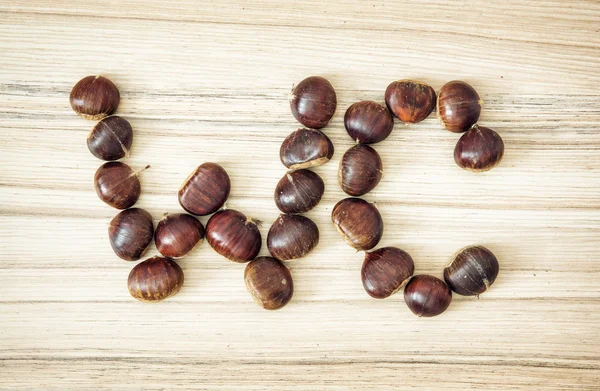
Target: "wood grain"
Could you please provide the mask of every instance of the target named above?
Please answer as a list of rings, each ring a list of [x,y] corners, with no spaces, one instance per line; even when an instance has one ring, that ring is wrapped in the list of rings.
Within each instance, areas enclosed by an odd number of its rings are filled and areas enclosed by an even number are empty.
[[[14,1],[0,3],[0,320],[0,390],[179,389],[218,390],[361,390],[370,389],[519,390],[593,390],[600,382],[600,160],[600,4],[596,1],[390,1],[280,2],[275,0],[214,2],[108,1]],[[327,131],[337,149],[332,162],[315,170],[325,180],[326,192],[320,205],[306,215],[318,222],[322,238],[317,250],[305,259],[289,263],[297,293],[282,311],[266,312],[255,305],[243,284],[243,265],[229,263],[205,245],[180,262],[187,280],[180,294],[158,305],[142,305],[127,295],[126,278],[133,264],[118,259],[109,246],[106,228],[115,212],[97,199],[91,182],[99,162],[87,151],[85,139],[94,124],[75,115],[68,105],[69,90],[80,77],[100,72],[119,86],[122,98],[118,113],[131,121],[135,134],[131,158],[124,160],[133,167],[153,166],[142,174],[143,193],[137,205],[150,211],[157,222],[164,212],[178,212],[177,190],[189,173],[203,161],[219,162],[231,174],[232,190],[228,205],[264,221],[263,238],[278,214],[272,198],[273,189],[285,170],[278,157],[280,142],[297,127],[286,98],[292,84],[311,74],[327,76],[338,92],[338,109]],[[344,196],[335,178],[339,159],[352,142],[343,128],[344,109],[359,99],[382,101],[386,85],[400,78],[418,78],[438,89],[448,80],[463,79],[475,86],[486,103],[479,123],[496,129],[507,145],[503,163],[489,173],[477,175],[457,169],[451,155],[458,136],[442,130],[433,116],[411,127],[397,123],[391,137],[375,147],[384,161],[385,179],[365,198],[378,204],[386,224],[382,245],[400,246],[415,258],[417,272],[440,276],[449,256],[463,246],[476,243],[488,246],[499,258],[502,270],[492,289],[477,299],[456,296],[447,313],[432,319],[415,319],[398,295],[379,301],[369,298],[360,284],[361,255],[344,244],[330,223],[331,208]]]

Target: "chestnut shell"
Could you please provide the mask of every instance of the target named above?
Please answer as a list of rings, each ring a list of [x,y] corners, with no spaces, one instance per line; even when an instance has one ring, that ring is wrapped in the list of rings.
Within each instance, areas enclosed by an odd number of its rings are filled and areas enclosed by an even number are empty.
[[[290,95],[290,107],[295,118],[306,127],[319,129],[326,126],[334,114],[337,106],[337,100],[335,90],[328,80],[319,76],[311,76],[303,80],[295,86],[293,88]]]
[[[281,145],[280,152],[280,161],[287,167],[293,170],[318,166],[325,164],[331,159],[334,153],[334,146],[330,139],[322,132],[316,129],[301,128],[288,135]]]
[[[129,152],[131,148],[133,139],[133,131],[131,126],[128,121],[121,117],[117,116],[111,116],[103,119],[94,126],[87,138],[87,144],[88,148],[93,155],[99,159],[107,161],[114,161],[129,156]]]
[[[407,284],[404,291],[404,298],[407,305],[414,314],[420,317],[431,317],[436,316],[444,312],[450,304],[452,299],[452,293],[445,282],[433,276],[427,275],[416,275]]]
[[[324,183],[320,176],[310,170],[303,169],[291,172],[283,176],[275,188],[274,197],[275,203],[279,210],[285,213],[303,213],[312,209],[318,204],[322,197],[325,189]]]
[[[147,250],[152,241],[154,233],[153,219],[149,212],[143,209],[137,208],[130,208],[119,213],[111,220],[108,229],[109,240],[112,248],[117,256],[125,260],[130,261],[139,260]]]
[[[388,108],[393,114],[403,122],[407,124],[420,122],[427,118],[436,107],[436,94],[434,89],[425,83],[413,80],[399,80],[391,83],[387,88],[385,94],[385,101]]]
[[[231,184],[229,176],[223,167],[215,163],[206,162],[200,165],[192,172],[184,182],[178,192],[178,197],[180,205],[189,213],[202,216],[213,213],[222,208],[226,201],[230,193]]]
[[[485,127],[475,125],[462,135],[458,141],[454,150],[454,159],[457,165],[463,169],[475,172],[485,172],[497,166],[502,160],[504,153],[504,143],[501,137],[492,129]]]
[[[261,248],[262,240],[260,232],[255,221],[238,211],[229,209],[219,211],[210,217],[206,225],[206,238],[211,247],[219,254],[232,261],[240,263],[244,263],[253,260],[258,254]]]
[[[289,260],[301,258],[305,256],[317,246],[319,241],[319,231],[317,225],[310,219],[304,216],[281,214],[278,219],[274,222],[269,230],[267,238],[267,246],[269,251],[273,257],[279,260]]]
[[[393,128],[394,122],[392,116],[385,106],[379,104],[373,101],[363,101],[352,104],[347,110],[344,117],[344,123],[346,130],[350,137],[358,143],[365,144],[371,144],[380,142],[387,138],[391,133]]]
[[[381,239],[384,227],[383,220],[376,206],[360,198],[347,198],[338,202],[334,207],[332,211],[332,220],[336,228],[347,244],[356,249],[364,251],[374,248]]]
[[[165,299],[178,293],[183,285],[184,279],[184,275],[182,270],[176,262],[166,258],[155,256],[144,261],[136,265],[131,271],[128,278],[128,289],[132,297],[144,302],[157,302]]]
[[[480,295],[486,291],[494,282],[499,272],[499,264],[497,259],[493,253],[488,249],[482,246],[469,246],[460,250],[456,253],[451,261],[444,269],[444,278],[451,290],[461,295],[468,296]]]
[[[115,112],[120,102],[120,94],[118,89],[112,81],[105,77],[101,76],[86,76],[75,84],[70,93],[70,103],[73,110],[85,119],[95,120],[99,120]]]
[[[95,189],[98,196],[102,201],[111,206],[118,209],[126,209],[132,207],[137,201],[141,193],[141,185],[138,176],[138,172],[133,171],[129,166],[121,162],[107,162],[100,166],[95,173],[94,180]]]
[[[364,260],[361,271],[361,276],[364,289],[371,297],[379,299],[387,298],[395,293],[405,285],[414,272],[414,262],[410,255],[406,252],[398,248],[392,247],[384,247],[379,249],[365,254]]]
[[[378,153],[371,146],[359,144],[351,148],[345,153],[340,161],[338,172],[338,180],[343,191],[349,195],[354,196],[360,196],[366,194],[375,188],[379,183],[383,176],[383,163]]]
[[[201,222],[196,218],[191,215],[184,213],[177,213],[175,214],[168,214],[163,217],[157,225],[155,233],[155,243],[158,251],[164,256],[170,258],[180,258],[186,256],[198,247],[202,242],[204,235],[204,228]]]
[[[443,127],[448,130],[453,132],[460,133],[465,131],[472,127],[478,121],[480,114],[483,102],[474,88],[465,82],[461,81],[451,81],[443,86],[439,91],[437,105],[437,115]]]
[[[270,310],[276,310],[281,308],[287,304],[292,298],[294,289],[292,277],[288,268],[281,262],[271,257],[259,257],[247,264],[244,274],[244,278],[247,289],[256,303],[265,309]]]

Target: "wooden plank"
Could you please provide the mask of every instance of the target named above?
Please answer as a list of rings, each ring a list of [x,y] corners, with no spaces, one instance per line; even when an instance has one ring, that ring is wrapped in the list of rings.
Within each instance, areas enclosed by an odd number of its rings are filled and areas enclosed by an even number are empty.
[[[273,0],[214,2],[107,1],[15,1],[0,3],[0,291],[0,389],[39,390],[139,389],[150,390],[346,390],[433,389],[456,390],[594,390],[600,380],[600,197],[600,89],[600,4],[596,1],[440,1],[415,2],[335,1],[280,2]],[[326,131],[337,148],[331,163],[315,169],[327,186],[322,202],[306,215],[318,223],[322,238],[317,250],[304,259],[287,263],[294,276],[295,296],[282,311],[266,312],[256,306],[244,288],[243,266],[226,261],[204,243],[194,254],[179,261],[187,279],[180,294],[158,305],[144,305],[129,297],[125,282],[133,263],[118,260],[108,245],[107,224],[117,212],[97,200],[91,181],[100,162],[87,151],[85,139],[94,123],[75,116],[67,100],[71,88],[83,75],[104,73],[119,86],[122,98],[118,113],[129,119],[136,133],[131,157],[124,160],[133,167],[153,166],[142,174],[143,193],[137,205],[150,211],[157,223],[163,213],[180,211],[176,193],[183,180],[198,164],[210,160],[224,165],[232,179],[232,193],[227,205],[263,220],[263,239],[278,213],[272,199],[273,189],[285,170],[279,161],[279,143],[297,127],[286,98],[292,84],[311,74],[325,75],[337,89],[338,109]],[[344,195],[337,183],[337,165],[345,150],[353,144],[343,128],[343,115],[349,104],[365,98],[382,102],[384,89],[393,80],[410,77],[428,81],[436,90],[451,79],[465,79],[474,85],[486,102],[480,122],[497,130],[506,142],[506,155],[500,167],[480,176],[457,169],[451,155],[458,136],[442,130],[434,116],[410,128],[397,123],[391,137],[375,146],[384,161],[384,180],[365,199],[376,202],[386,222],[381,246],[392,245],[406,249],[416,261],[416,272],[440,276],[449,256],[462,246],[479,243],[490,247],[501,261],[501,274],[491,290],[478,299],[456,296],[448,312],[434,319],[417,319],[406,307],[400,294],[386,300],[371,300],[360,285],[361,254],[344,245],[330,222],[331,209]]]

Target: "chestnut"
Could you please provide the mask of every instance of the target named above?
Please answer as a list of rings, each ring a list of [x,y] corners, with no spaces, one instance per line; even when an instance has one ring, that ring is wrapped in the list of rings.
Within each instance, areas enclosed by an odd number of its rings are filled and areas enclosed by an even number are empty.
[[[270,253],[274,258],[284,261],[301,258],[305,256],[317,246],[319,241],[319,231],[317,225],[309,218],[299,215],[293,215],[281,214],[278,218],[272,225],[269,230],[267,238],[267,246]]]
[[[306,169],[302,169],[285,174],[278,183],[275,189],[274,195],[275,203],[279,210],[285,213],[301,213],[306,212],[312,209],[318,204],[322,197],[325,189],[324,182],[318,174]]]
[[[504,153],[504,144],[502,138],[492,129],[485,127],[475,125],[462,135],[458,141],[454,150],[454,159],[457,165],[463,169],[475,172],[485,172],[497,166],[502,160]]]
[[[387,108],[373,101],[363,101],[352,104],[347,110],[344,117],[344,123],[346,130],[350,137],[358,143],[365,144],[371,144],[381,142],[389,136],[393,128],[394,123],[393,118]]]
[[[293,283],[291,274],[288,268],[281,262],[271,257],[259,257],[247,264],[244,274],[244,278],[247,289],[256,303],[265,309],[270,310],[276,310],[281,308],[287,304],[291,299],[293,294]]]
[[[480,114],[483,102],[474,88],[465,82],[461,81],[451,81],[443,86],[438,93],[437,106],[437,115],[443,127],[448,130],[453,132],[460,133],[469,129],[478,121]]]
[[[366,194],[376,187],[382,178],[383,174],[383,166],[382,161],[378,153],[371,147],[367,145],[359,144],[351,148],[345,153],[340,161],[338,172],[338,180],[343,191],[349,195],[354,196],[360,196]]]
[[[420,317],[431,317],[436,316],[444,312],[450,304],[452,299],[452,292],[444,282],[438,278],[428,275],[417,275],[412,278],[405,287],[404,294],[405,301],[410,310],[416,315]]]
[[[226,171],[218,164],[206,162],[197,167],[187,178],[179,190],[178,195],[180,205],[189,213],[202,216],[213,213],[223,207],[230,193],[230,179]]]
[[[140,171],[133,171],[127,164],[120,162],[108,162],[99,167],[94,176],[94,182],[96,193],[101,200],[111,206],[118,209],[126,209],[134,205],[137,201],[141,192],[141,186],[138,178]],[[149,165],[143,169],[149,168]]]
[[[130,151],[133,139],[133,131],[131,126],[128,121],[121,117],[117,116],[111,116],[103,119],[94,126],[87,138],[87,144],[88,148],[93,155],[99,159],[109,161],[114,161],[129,156]]]
[[[176,294],[179,292],[184,282],[184,275],[182,270],[178,264],[172,260],[163,257],[155,256],[144,261],[136,265],[131,271],[128,278],[128,289],[132,297],[144,302],[158,302]]]
[[[328,80],[319,76],[312,76],[306,78],[293,87],[289,98],[291,110],[295,118],[306,127],[319,129],[326,126],[334,114],[337,106],[337,100],[335,90]]]
[[[180,258],[186,256],[198,247],[202,242],[204,235],[204,228],[201,222],[196,218],[188,214],[182,213],[167,214],[161,219],[157,225],[155,233],[155,243],[158,250],[163,256],[170,258]]]
[[[385,94],[385,101],[388,108],[398,119],[407,124],[417,123],[422,121],[427,118],[436,107],[436,94],[434,89],[427,84],[419,81],[411,80],[399,80],[391,83],[387,88]]]
[[[371,297],[379,299],[387,298],[395,293],[402,288],[414,273],[414,262],[410,255],[406,252],[398,248],[392,247],[385,247],[374,251],[366,253],[364,259],[361,272],[362,281],[364,289]]]
[[[77,82],[71,91],[70,96],[70,103],[73,110],[85,119],[94,120],[99,120],[115,112],[120,102],[120,94],[118,89],[112,81],[105,77],[99,75],[97,76],[87,76]]]
[[[153,239],[154,229],[152,216],[146,210],[138,208],[130,208],[119,213],[111,220],[108,229],[109,240],[112,248],[117,256],[125,260],[130,261],[139,260],[147,250]]]
[[[334,207],[332,211],[332,220],[337,230],[342,236],[345,242],[355,249],[365,251],[374,248],[380,240],[383,234],[384,225],[383,220],[376,206],[360,198],[347,198],[338,202]]]
[[[260,251],[262,240],[258,227],[260,222],[247,217],[239,211],[231,210],[221,210],[211,216],[206,225],[206,238],[211,247],[218,253],[230,260],[235,262],[244,263],[254,259]]]
[[[280,152],[280,158],[282,163],[291,170],[306,168],[323,165],[331,159],[334,153],[334,146],[330,139],[321,131],[314,129],[301,128],[288,135],[281,145]]]
[[[458,251],[453,257],[451,261],[444,269],[444,278],[451,290],[461,295],[468,296],[480,295],[484,292],[494,283],[499,271],[499,264],[497,259],[493,253],[488,249],[482,246],[468,246]]]

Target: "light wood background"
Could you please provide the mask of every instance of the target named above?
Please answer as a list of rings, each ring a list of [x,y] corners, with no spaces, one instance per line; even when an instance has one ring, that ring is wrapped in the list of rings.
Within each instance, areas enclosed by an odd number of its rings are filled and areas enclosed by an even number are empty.
[[[496,390],[591,390],[600,388],[600,3],[596,1],[303,1],[36,1],[0,1],[0,390],[178,390],[389,390],[393,389]],[[272,198],[273,188],[285,171],[277,155],[283,138],[297,127],[286,98],[293,83],[313,74],[326,76],[338,90],[338,111],[326,131],[337,148],[332,162],[315,170],[326,182],[325,199],[308,215],[318,223],[322,241],[310,257],[290,263],[296,289],[292,302],[280,312],[266,312],[254,304],[243,283],[243,265],[227,262],[204,243],[193,255],[180,261],[187,280],[179,295],[158,305],[145,305],[129,297],[125,280],[133,265],[114,256],[107,239],[107,223],[117,213],[97,199],[91,182],[99,162],[88,151],[84,140],[94,123],[74,115],[67,100],[72,85],[84,76],[102,73],[119,86],[122,98],[118,113],[130,121],[136,133],[131,158],[124,160],[133,167],[153,166],[142,174],[143,193],[137,206],[150,210],[157,222],[164,212],[178,212],[177,189],[198,164],[209,160],[223,165],[232,177],[232,193],[227,205],[264,221],[263,239],[278,213]],[[386,223],[382,244],[402,247],[415,258],[417,272],[440,276],[449,256],[464,245],[483,244],[496,252],[502,272],[491,290],[478,299],[455,296],[449,311],[434,319],[418,319],[405,307],[401,293],[381,302],[368,297],[359,282],[362,257],[343,242],[330,223],[331,208],[344,196],[336,181],[337,162],[352,142],[342,127],[344,110],[356,100],[371,99],[382,102],[386,85],[401,77],[424,80],[438,89],[448,80],[463,79],[475,86],[486,103],[480,123],[498,130],[507,145],[503,163],[493,171],[478,175],[458,169],[451,154],[458,136],[441,129],[434,116],[413,127],[397,124],[390,138],[376,146],[384,161],[385,179],[366,199],[377,202]]]

